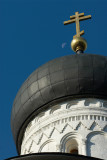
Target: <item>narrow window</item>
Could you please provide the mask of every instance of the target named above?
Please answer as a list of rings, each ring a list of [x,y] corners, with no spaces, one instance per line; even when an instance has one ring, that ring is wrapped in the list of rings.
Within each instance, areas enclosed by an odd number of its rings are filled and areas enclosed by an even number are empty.
[[[86,115],[86,120],[88,120],[88,115]]]
[[[104,116],[102,116],[102,120],[104,121]]]
[[[100,120],[100,116],[98,116],[98,120]]]
[[[94,120],[96,120],[96,116],[94,114]]]
[[[92,120],[92,115],[90,115],[90,120]]]

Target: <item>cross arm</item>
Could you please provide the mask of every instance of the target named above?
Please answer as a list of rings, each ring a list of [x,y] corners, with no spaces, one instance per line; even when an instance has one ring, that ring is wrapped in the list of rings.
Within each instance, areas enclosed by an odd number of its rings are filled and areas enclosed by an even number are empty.
[[[77,15],[80,17],[84,16],[84,13],[81,13]],[[76,16],[74,15],[69,17],[71,18],[70,19],[76,18]]]
[[[75,19],[71,19],[73,20],[64,21],[64,25],[70,24],[75,22]]]
[[[79,21],[86,20],[91,18],[91,15],[88,15],[88,16],[83,16],[84,13],[81,13],[81,15],[79,19]],[[64,25],[68,25],[68,24],[74,23],[76,21],[74,18],[70,20],[67,21],[64,21]],[[70,19],[72,16],[70,16]],[[73,17],[74,17],[74,16]],[[82,16],[83,16],[83,17]]]
[[[79,33],[80,35],[80,36],[84,34],[84,30],[83,30]],[[77,36],[77,34],[72,37],[74,38],[78,37]]]
[[[91,15],[87,15],[89,16],[80,17],[79,20],[80,21],[84,20],[91,19]]]

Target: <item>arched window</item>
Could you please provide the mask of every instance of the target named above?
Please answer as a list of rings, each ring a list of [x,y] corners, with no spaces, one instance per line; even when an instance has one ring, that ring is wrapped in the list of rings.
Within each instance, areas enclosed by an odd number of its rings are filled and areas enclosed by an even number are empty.
[[[69,139],[66,143],[66,147],[65,145],[66,149],[66,152],[69,153],[74,154],[78,154],[78,144],[76,140],[77,139]]]
[[[83,154],[82,151],[82,147],[80,147],[82,143],[82,136],[75,132],[71,133],[68,133],[62,137],[61,141],[60,142],[61,146],[60,150],[61,148],[61,152],[69,153],[74,154]]]

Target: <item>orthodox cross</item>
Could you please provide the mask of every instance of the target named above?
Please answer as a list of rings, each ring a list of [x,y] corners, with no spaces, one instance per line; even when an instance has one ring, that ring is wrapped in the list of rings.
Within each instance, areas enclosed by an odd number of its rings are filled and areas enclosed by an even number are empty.
[[[84,30],[80,31],[80,26],[79,21],[86,20],[91,18],[91,15],[85,16],[84,17],[84,13],[80,13],[79,15],[79,12],[75,12],[75,15],[71,16],[70,15],[70,20],[66,21],[64,21],[64,25],[70,24],[75,22],[76,24],[76,33],[78,33],[74,36],[72,37],[74,38],[79,37],[84,34]]]

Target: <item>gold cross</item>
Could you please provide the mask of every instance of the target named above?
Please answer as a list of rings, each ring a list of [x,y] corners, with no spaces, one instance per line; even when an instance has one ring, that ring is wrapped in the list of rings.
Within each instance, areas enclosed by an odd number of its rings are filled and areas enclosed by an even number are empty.
[[[64,21],[64,25],[70,24],[75,22],[76,24],[76,33],[78,33],[74,36],[73,37],[73,38],[78,37],[79,37],[84,34],[84,30],[80,31],[80,26],[79,21],[86,20],[91,18],[91,15],[85,16],[84,17],[84,13],[80,13],[79,15],[79,12],[75,12],[75,15],[71,16],[70,15],[70,20],[66,21]]]

